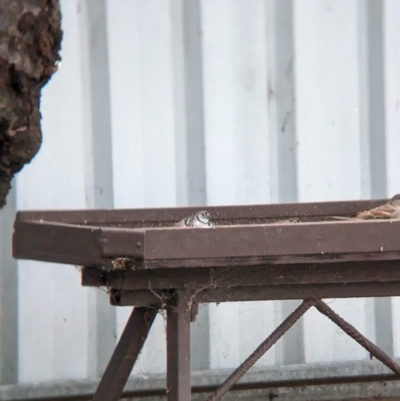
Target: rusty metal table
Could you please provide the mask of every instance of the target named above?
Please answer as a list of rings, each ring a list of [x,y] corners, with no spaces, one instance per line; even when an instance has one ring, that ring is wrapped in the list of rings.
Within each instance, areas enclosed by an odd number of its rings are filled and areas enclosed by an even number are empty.
[[[382,204],[384,200],[292,204],[206,207],[216,227],[206,228],[176,227],[174,223],[202,208],[136,209],[132,210],[40,211],[19,212],[16,217],[13,241],[13,255],[17,258],[77,265],[82,266],[82,286],[107,287],[110,291],[110,303],[117,306],[135,306],[92,400],[118,400],[159,309],[167,309],[167,397],[169,401],[189,401],[191,396],[190,379],[190,321],[194,319],[198,303],[267,300],[299,299],[304,301],[207,400],[219,400],[272,345],[312,306],[324,314],[398,375],[400,368],[392,359],[346,322],[320,299],[329,298],[399,296],[400,292],[400,221],[390,220],[362,221],[334,221],[328,216],[352,216],[357,212]],[[283,220],[296,217],[301,223],[293,224]]]

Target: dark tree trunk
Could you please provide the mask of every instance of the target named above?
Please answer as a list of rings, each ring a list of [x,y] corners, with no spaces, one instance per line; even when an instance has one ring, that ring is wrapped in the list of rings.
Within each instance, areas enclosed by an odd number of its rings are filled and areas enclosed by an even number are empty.
[[[57,68],[57,64],[60,59],[59,52],[62,38],[60,9],[59,0],[0,0],[0,208],[6,204],[6,197],[11,187],[10,183],[14,175],[23,168],[24,164],[29,163],[39,150],[42,140],[40,121],[41,116],[39,110],[41,89],[48,81]]]

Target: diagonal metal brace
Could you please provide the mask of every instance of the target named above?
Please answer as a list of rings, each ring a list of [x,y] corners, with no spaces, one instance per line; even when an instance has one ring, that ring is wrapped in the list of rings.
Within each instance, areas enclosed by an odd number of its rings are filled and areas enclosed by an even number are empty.
[[[158,307],[135,307],[133,310],[109,363],[93,397],[92,401],[116,401],[120,399],[124,387],[134,365],[144,344],[153,322],[157,314]]]
[[[209,396],[205,401],[219,401],[230,389],[266,352],[290,329],[310,307],[314,305],[315,300],[310,299],[308,300],[304,300],[301,305],[286,318],[271,334],[267,339],[263,341],[251,355],[218,387],[218,389]]]
[[[357,342],[364,348],[373,356],[384,364],[396,374],[400,374],[400,366],[395,362],[382,350],[377,346],[370,341],[364,336],[353,326],[342,318],[337,314],[326,304],[320,300],[316,300],[314,305],[318,311],[326,316],[334,323]]]

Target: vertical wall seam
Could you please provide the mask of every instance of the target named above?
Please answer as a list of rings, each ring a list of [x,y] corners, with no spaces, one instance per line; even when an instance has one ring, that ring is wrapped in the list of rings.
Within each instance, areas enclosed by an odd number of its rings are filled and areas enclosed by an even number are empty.
[[[112,143],[108,54],[107,19],[107,13],[106,0],[83,0],[81,25],[82,35],[86,38],[82,47],[82,63],[84,80],[83,84],[86,108],[84,116],[86,120],[85,145],[87,159],[85,164],[86,172],[86,181],[87,207],[92,208],[113,208],[113,176],[111,147]],[[89,332],[88,349],[88,368],[89,376],[96,377],[102,375],[115,346],[116,336],[116,309],[109,305],[107,294],[97,289],[88,289],[88,328]]]
[[[172,40],[172,53],[174,101],[175,147],[177,204],[181,206],[198,206],[205,205],[207,200],[206,189],[204,113],[202,45],[200,0],[170,0]],[[210,349],[209,310],[208,305],[201,305],[195,324],[192,324],[191,336],[192,340],[192,369],[197,370],[209,369],[210,363],[209,353]]]
[[[361,171],[361,190],[364,197],[373,198],[383,198],[392,194],[387,194],[387,170],[385,107],[384,69],[384,58],[383,15],[384,3],[380,0],[367,0],[358,3],[359,16],[360,84],[360,109]],[[373,298],[375,337],[377,345],[390,355],[394,355],[392,305],[391,298]]]
[[[270,181],[275,182],[275,188],[272,187],[273,199],[282,202],[294,202],[298,200],[297,167],[295,81],[294,21],[294,6],[292,0],[270,0],[269,9],[269,51],[268,92],[271,146],[271,152],[276,153],[270,156],[274,161],[271,173],[276,177]],[[293,364],[304,363],[305,359],[304,350],[304,326],[301,319],[282,339],[282,349],[280,354],[283,364]],[[283,320],[299,305],[298,301],[276,301],[275,306],[276,312]],[[276,303],[280,302],[280,308]],[[277,193],[273,194],[274,189]]]
[[[18,357],[19,338],[18,331],[18,274],[17,263],[11,255],[13,226],[16,209],[16,197],[15,180],[14,178],[13,187],[9,193],[6,206],[0,212],[0,384],[13,384],[18,382],[18,366],[19,362]]]

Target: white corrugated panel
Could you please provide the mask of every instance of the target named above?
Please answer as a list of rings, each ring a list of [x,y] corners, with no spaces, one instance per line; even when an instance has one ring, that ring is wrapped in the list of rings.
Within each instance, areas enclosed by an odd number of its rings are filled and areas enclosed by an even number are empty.
[[[44,90],[42,104],[44,143],[37,157],[17,176],[16,209],[61,209],[107,207],[124,208],[336,200],[383,197],[400,191],[400,44],[400,5],[399,1],[269,0],[63,0],[63,57],[61,68]],[[23,261],[18,263],[19,382],[26,382],[99,376],[130,311],[108,307],[104,292],[80,288],[78,271],[72,267]],[[204,305],[193,328],[193,369],[236,367],[298,303],[289,301]],[[369,355],[313,309],[257,364],[266,365],[366,359]],[[388,352],[399,355],[398,299],[327,300],[335,310]],[[165,372],[165,321],[159,316],[133,374]]]

